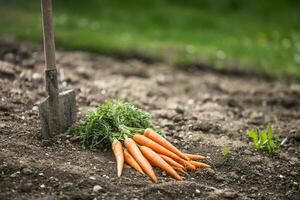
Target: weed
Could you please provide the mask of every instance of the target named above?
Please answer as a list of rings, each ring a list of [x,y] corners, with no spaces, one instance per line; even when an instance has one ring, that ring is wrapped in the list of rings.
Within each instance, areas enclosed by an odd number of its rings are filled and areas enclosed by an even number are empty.
[[[223,156],[226,157],[229,155],[229,148],[226,146],[225,146],[222,151]]]
[[[272,125],[270,124],[268,124],[267,128],[264,130],[258,130],[260,129],[254,130],[249,130],[247,134],[250,139],[252,139],[253,142],[257,150],[261,150],[265,151],[269,153],[273,153],[279,146],[283,144],[286,139],[283,140],[280,145],[278,145],[279,139],[278,135],[274,136],[273,137],[273,132]]]

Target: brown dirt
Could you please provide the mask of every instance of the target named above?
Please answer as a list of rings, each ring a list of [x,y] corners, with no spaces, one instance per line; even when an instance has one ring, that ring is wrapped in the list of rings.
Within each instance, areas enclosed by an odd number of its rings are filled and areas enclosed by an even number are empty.
[[[277,82],[269,82],[253,77],[228,76],[207,71],[196,70],[187,72],[175,69],[163,63],[142,62],[134,59],[122,60],[83,52],[59,51],[57,55],[57,63],[61,80],[60,85],[62,90],[72,88],[76,90],[80,119],[89,110],[93,109],[107,98],[120,98],[133,103],[151,113],[155,122],[166,130],[168,139],[185,151],[196,152],[209,156],[215,166],[215,170],[200,170],[192,173],[182,181],[178,182],[158,170],[159,184],[154,184],[146,177],[142,177],[129,167],[125,167],[124,175],[120,178],[116,177],[115,163],[111,151],[101,151],[85,149],[80,146],[76,138],[63,133],[49,141],[41,139],[36,102],[45,97],[43,78],[43,56],[41,48],[27,44],[21,44],[13,41],[1,40],[0,45],[0,175],[0,199],[171,199],[297,199],[300,195],[299,189],[300,179],[299,143],[300,137],[300,85],[296,83],[288,84]],[[289,139],[274,155],[257,152],[246,136],[247,129],[257,127],[264,128],[268,122],[272,123],[276,132]],[[224,158],[222,151],[227,146],[230,154]],[[95,185],[101,186],[98,192],[92,192]]]

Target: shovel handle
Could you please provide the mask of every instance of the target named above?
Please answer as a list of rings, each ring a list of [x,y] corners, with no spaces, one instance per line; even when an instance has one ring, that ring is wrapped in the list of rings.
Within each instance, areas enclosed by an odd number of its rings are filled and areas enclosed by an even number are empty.
[[[58,133],[61,131],[61,125],[59,111],[58,83],[57,76],[57,72],[55,62],[55,51],[54,34],[52,24],[52,0],[41,0],[42,13],[44,45],[44,49],[46,68],[45,73],[46,89],[49,96],[47,100],[47,105],[45,112],[48,116],[48,125],[49,133],[44,133],[44,137],[46,138]]]
[[[49,70],[54,70],[56,69],[55,60],[55,48],[54,35],[52,23],[52,0],[41,0],[42,13],[43,23],[43,29],[44,49],[45,59],[46,65],[46,69]]]

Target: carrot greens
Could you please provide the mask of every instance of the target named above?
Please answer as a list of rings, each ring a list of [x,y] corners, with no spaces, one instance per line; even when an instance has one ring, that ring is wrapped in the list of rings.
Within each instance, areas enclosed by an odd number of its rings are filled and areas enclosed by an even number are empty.
[[[100,105],[95,111],[89,112],[84,120],[77,123],[72,127],[70,128],[69,132],[74,133],[78,135],[82,144],[87,147],[94,148],[104,148],[108,147],[112,143],[115,138],[121,141],[124,141],[126,137],[130,137],[132,135],[136,133],[141,133],[147,128],[151,128],[158,132],[158,133],[162,134],[162,130],[157,127],[151,123],[151,115],[148,113],[130,103],[117,100],[107,100],[104,104]]]

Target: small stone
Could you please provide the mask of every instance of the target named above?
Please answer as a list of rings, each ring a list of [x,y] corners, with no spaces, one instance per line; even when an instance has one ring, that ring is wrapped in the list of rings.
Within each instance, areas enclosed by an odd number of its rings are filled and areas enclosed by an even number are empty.
[[[50,182],[53,183],[58,182],[60,180],[58,178],[51,176],[49,179]]]
[[[14,173],[9,176],[13,178],[16,177],[20,174],[20,171],[18,171]]]
[[[225,191],[223,194],[224,197],[230,199],[234,199],[238,197],[238,194],[236,192],[232,191]]]
[[[293,165],[298,164],[296,165],[300,164],[299,159],[296,157],[291,157],[289,162],[291,162],[289,163]]]
[[[293,176],[297,176],[299,174],[295,171],[291,171],[290,175],[291,174]]]
[[[44,176],[44,173],[41,172],[37,175],[41,176]]]
[[[43,78],[41,74],[37,73],[33,73],[32,75],[32,79],[35,81],[41,81]]]
[[[31,169],[26,167],[22,169],[22,173],[26,175],[29,175],[33,173]]]
[[[41,188],[45,188],[45,184],[41,184],[40,187]]]
[[[300,140],[300,131],[298,130],[299,131],[295,130],[291,130],[290,132],[290,136],[291,134],[292,136],[295,140],[299,142]]]
[[[95,185],[93,188],[93,192],[97,193],[98,192],[102,191],[104,189],[99,185]]]
[[[195,192],[196,194],[200,194],[200,190],[198,189],[196,189]]]
[[[69,188],[74,185],[73,184],[72,182],[67,182],[65,183],[64,183],[62,187],[64,189]]]
[[[209,168],[207,170],[206,168],[206,173],[207,171],[208,175],[213,176],[215,175],[215,171],[213,169]]]
[[[0,128],[5,128],[6,126],[6,124],[1,122],[0,124]]]
[[[285,177],[283,175],[279,175],[279,176],[281,179]]]
[[[93,176],[90,176],[89,179],[91,180],[95,180],[97,179]]]
[[[104,174],[103,176],[104,178],[109,179],[109,176]]]

